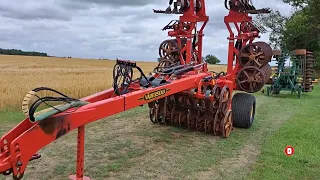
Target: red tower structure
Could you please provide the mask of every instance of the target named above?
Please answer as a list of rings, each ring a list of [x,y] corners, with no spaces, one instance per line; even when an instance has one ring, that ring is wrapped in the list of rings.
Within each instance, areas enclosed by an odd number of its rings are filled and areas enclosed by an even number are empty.
[[[260,38],[260,34],[266,32],[266,29],[253,19],[249,14],[265,14],[270,12],[269,8],[257,9],[251,4],[249,0],[225,0],[225,7],[229,10],[229,14],[225,16],[224,21],[229,32],[228,63],[227,72],[228,74],[227,79],[235,81],[234,88],[251,93],[261,90],[263,86],[269,79],[268,75],[272,68],[268,64],[271,60],[273,55],[273,51],[270,45],[264,42],[259,41],[257,42],[253,42],[256,38]],[[231,28],[233,24],[234,28]]]
[[[168,66],[176,65],[195,64],[202,64],[202,47],[203,31],[208,22],[209,18],[206,14],[205,5],[205,1],[203,0],[192,1],[186,0],[181,0],[174,3],[174,7],[172,11],[170,6],[165,10],[154,10],[155,13],[172,14],[182,14],[179,18],[179,20],[172,20],[169,24],[165,26],[162,30],[169,30],[167,35],[175,39],[169,39],[162,42],[159,49],[160,62]],[[169,3],[171,5],[173,1]]]

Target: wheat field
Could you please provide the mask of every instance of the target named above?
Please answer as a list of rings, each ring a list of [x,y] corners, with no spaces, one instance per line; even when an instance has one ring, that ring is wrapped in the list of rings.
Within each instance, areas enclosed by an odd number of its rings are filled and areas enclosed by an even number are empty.
[[[96,60],[64,58],[42,57],[13,56],[5,55],[0,55],[0,110],[7,109],[11,109],[18,110],[21,106],[21,102],[28,91],[41,86],[49,87],[57,90],[73,98],[81,98],[93,94],[111,87],[112,83],[112,72],[115,61],[111,60]],[[153,62],[137,62],[137,65],[142,68],[145,74],[149,74],[158,63]],[[226,70],[224,65],[216,65],[214,66],[209,66],[209,70],[224,71]]]

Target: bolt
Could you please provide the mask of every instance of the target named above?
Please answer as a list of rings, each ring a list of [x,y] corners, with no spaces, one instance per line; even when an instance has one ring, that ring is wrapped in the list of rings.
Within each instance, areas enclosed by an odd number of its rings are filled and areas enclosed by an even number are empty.
[[[19,160],[16,164],[16,166],[20,167],[21,165],[22,167],[22,162],[20,161]]]

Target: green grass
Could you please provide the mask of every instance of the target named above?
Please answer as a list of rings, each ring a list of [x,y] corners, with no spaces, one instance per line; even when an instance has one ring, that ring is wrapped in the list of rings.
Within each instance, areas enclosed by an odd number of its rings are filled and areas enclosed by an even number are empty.
[[[153,125],[148,119],[147,106],[137,108],[87,125],[86,136],[85,175],[95,179],[210,179],[316,179],[319,175],[320,158],[316,155],[320,153],[317,148],[319,141],[319,114],[315,113],[319,110],[320,89],[316,88],[313,93],[303,94],[301,99],[291,96],[289,92],[283,91],[279,96],[269,97],[256,93],[257,101],[257,112],[254,124],[251,129],[235,129],[229,138],[221,138],[206,134],[168,126]],[[76,130],[54,142],[41,150],[42,159],[29,163],[24,179],[64,179],[75,172]],[[0,122],[6,125],[0,127],[0,134],[6,132],[24,118],[23,114],[19,112],[2,111],[0,115]],[[291,157],[284,156],[283,150],[288,145],[292,145],[295,149],[295,154]]]
[[[253,172],[245,179],[273,179],[271,180],[280,179],[319,179],[320,173],[320,147],[319,149],[320,139],[319,137],[320,133],[320,89],[316,87],[316,92],[309,94],[299,102],[291,106],[295,111],[289,121],[285,122],[280,129],[276,131],[273,135],[266,139],[258,162]],[[286,146],[293,146],[295,151],[294,155],[289,157],[284,154],[284,150]]]
[[[21,121],[25,118],[23,113],[21,112],[4,111],[1,111],[0,114],[0,122],[3,123],[16,123]]]

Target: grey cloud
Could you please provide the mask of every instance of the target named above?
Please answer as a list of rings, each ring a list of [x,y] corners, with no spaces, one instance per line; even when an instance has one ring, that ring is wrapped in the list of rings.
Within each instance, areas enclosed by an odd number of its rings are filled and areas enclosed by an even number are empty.
[[[168,4],[168,0],[126,0],[77,0],[44,0],[42,1],[30,0],[21,1],[19,4],[14,1],[6,0],[2,0],[0,7],[0,48],[16,48],[27,50],[46,52],[51,55],[60,56],[67,56],[89,58],[108,58],[113,59],[118,58],[136,60],[155,61],[158,56],[158,47],[162,41],[169,38],[166,31],[160,30],[173,19],[178,19],[179,15],[170,15],[154,14],[151,9],[165,9]],[[205,30],[203,49],[204,55],[209,54],[214,54],[221,59],[223,63],[226,63],[228,43],[227,38],[229,34],[225,26],[223,19],[228,12],[224,8],[223,1],[217,1],[207,0],[207,13],[211,18]],[[271,0],[267,1],[253,1],[257,8],[266,6],[278,8],[282,11],[287,11],[288,6],[276,0]],[[268,35],[264,34],[262,39],[268,39]]]
[[[166,2],[166,0],[163,0],[159,2],[159,0],[122,0],[111,0],[113,1],[107,0],[76,0],[78,1],[70,0],[65,0],[69,6],[70,7],[79,7],[79,5],[75,5],[80,3],[89,4],[106,5],[115,7],[126,6],[142,6],[150,4],[158,4],[164,2]],[[82,6],[81,4],[80,8]]]
[[[93,8],[93,4],[86,3],[82,2],[67,0],[57,0],[57,3],[62,7],[69,10],[86,10],[91,8],[92,6]]]
[[[71,14],[67,11],[65,11],[57,6],[51,4],[41,3],[40,2],[36,4],[37,3],[32,2],[28,4],[28,2],[26,2],[19,4],[13,1],[4,1],[0,3],[0,15],[4,17],[16,19],[27,20],[49,19],[56,20],[70,21],[72,17],[71,18]]]
[[[125,26],[121,28],[121,32],[127,34],[131,34],[142,33],[144,29],[136,25],[128,25],[126,26]]]

